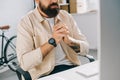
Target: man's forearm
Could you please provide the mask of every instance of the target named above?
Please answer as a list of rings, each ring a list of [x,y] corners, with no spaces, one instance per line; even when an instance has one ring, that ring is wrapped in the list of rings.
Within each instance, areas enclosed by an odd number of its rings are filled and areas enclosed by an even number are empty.
[[[80,52],[80,44],[77,43],[72,41],[71,40],[70,44],[67,44],[76,52]]]
[[[79,51],[80,53],[80,46],[78,45],[73,45],[75,46],[70,46],[74,51],[78,53]]]
[[[55,47],[51,45],[47,42],[41,46],[40,47],[43,57],[44,57]]]
[[[70,38],[72,39],[69,39],[69,42],[68,40],[66,44],[72,48],[75,52],[80,52],[80,45],[78,41],[74,39]]]

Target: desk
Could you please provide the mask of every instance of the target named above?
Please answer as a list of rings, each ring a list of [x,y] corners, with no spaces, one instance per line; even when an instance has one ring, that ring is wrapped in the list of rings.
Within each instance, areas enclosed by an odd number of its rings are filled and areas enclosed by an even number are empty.
[[[54,74],[48,76],[38,79],[39,80],[99,80],[99,61],[93,61],[95,62],[88,63],[74,68],[64,71]],[[94,73],[95,72],[94,76],[93,74],[90,76],[86,76],[77,72],[82,71],[87,72],[87,74],[91,72],[92,73]],[[85,70],[87,71],[84,71]]]

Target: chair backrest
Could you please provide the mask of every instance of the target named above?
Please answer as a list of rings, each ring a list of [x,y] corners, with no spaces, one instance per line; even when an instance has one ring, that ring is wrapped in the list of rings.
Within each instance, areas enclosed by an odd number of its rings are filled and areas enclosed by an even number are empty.
[[[11,62],[9,63],[8,64],[9,67],[12,71],[16,72],[17,76],[19,80],[22,80],[22,76],[23,76],[25,80],[32,80],[31,76],[28,71],[25,71],[19,66],[20,65],[15,62]]]

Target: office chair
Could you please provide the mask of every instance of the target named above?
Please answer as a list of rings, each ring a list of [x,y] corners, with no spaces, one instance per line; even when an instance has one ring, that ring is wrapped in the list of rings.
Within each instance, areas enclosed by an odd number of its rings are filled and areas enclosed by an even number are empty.
[[[16,72],[17,76],[19,80],[22,80],[22,76],[23,76],[25,80],[32,80],[30,73],[28,71],[24,71],[17,63],[13,61],[13,62],[8,63],[9,68],[13,71]],[[90,61],[88,62],[92,62],[95,61],[94,57],[90,55],[79,55],[82,56],[88,59]]]
[[[88,62],[92,62],[95,61],[94,57],[90,55],[80,55],[79,53],[79,55],[84,57],[88,59],[90,61]]]
[[[8,63],[8,65],[11,71],[12,70],[14,73],[15,71],[19,80],[22,80],[22,75],[24,78],[24,80],[32,80],[32,79],[28,71],[24,71],[18,64],[18,62],[17,62],[11,61],[13,62]]]

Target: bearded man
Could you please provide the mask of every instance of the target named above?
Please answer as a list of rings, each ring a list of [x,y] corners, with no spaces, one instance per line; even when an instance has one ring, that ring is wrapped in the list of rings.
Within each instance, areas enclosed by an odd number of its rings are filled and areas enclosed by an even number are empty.
[[[82,34],[77,26],[75,21],[71,15],[67,12],[63,10],[60,10],[59,1],[60,0],[36,0],[37,5],[35,9],[31,11],[26,15],[22,18],[18,25],[17,30],[18,28],[17,37],[17,42],[16,47],[18,60],[20,65],[22,69],[29,72],[32,78],[32,80],[35,80],[42,76],[43,76],[55,73],[72,68],[77,66],[80,65],[80,62],[78,58],[78,54],[76,53],[80,52],[81,55],[86,55],[86,52],[87,54],[89,49],[88,45],[89,46],[85,36]]]

